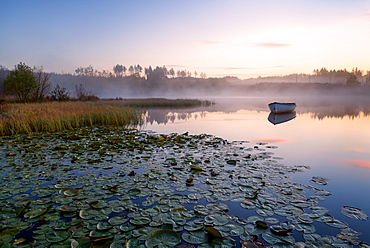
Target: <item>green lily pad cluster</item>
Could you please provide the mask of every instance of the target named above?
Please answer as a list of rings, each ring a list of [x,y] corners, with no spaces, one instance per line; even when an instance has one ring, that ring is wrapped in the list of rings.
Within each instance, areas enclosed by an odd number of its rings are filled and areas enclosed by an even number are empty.
[[[306,171],[309,167],[301,165],[287,166],[278,162],[269,149],[277,149],[266,144],[248,147],[249,142],[231,142],[209,135],[167,134],[157,134],[149,131],[129,130],[117,127],[97,127],[79,129],[54,134],[5,136],[0,138],[0,187],[0,247],[168,247],[256,247],[260,246],[287,247],[350,247],[354,245],[365,245],[360,240],[360,233],[350,228],[348,224],[331,216],[328,209],[319,206],[319,201],[331,193],[311,185],[302,185],[291,181],[289,174]],[[352,207],[344,207],[342,214],[360,220],[367,220],[367,215],[360,210]],[[315,223],[323,223],[338,230],[337,236],[326,235],[316,228]],[[324,186],[329,179],[316,176],[310,182]],[[306,190],[314,192],[309,195]]]

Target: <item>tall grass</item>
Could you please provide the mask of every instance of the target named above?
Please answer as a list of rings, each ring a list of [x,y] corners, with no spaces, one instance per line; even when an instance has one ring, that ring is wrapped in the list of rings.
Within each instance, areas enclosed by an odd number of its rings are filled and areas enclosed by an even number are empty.
[[[207,100],[189,99],[176,99],[154,98],[146,98],[144,99],[138,98],[136,99],[123,99],[116,101],[118,100],[104,100],[101,102],[109,102],[113,104],[123,104],[127,106],[143,108],[187,108],[203,106],[209,106],[215,103],[212,102]]]
[[[96,125],[108,125],[123,126],[136,125],[142,122],[142,112],[122,104],[110,104],[106,102],[98,102],[54,102],[38,103],[16,104],[2,104],[0,110],[0,135],[12,135],[21,133],[52,132],[60,131],[80,127]]]

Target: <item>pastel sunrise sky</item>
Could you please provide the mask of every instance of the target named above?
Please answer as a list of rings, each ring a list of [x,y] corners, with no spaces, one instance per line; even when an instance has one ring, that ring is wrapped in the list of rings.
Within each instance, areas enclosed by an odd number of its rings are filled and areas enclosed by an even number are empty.
[[[0,11],[1,34],[0,43],[0,64],[10,69],[20,62],[33,66],[43,66],[46,72],[73,73],[76,68],[92,65],[95,69],[112,71],[113,66],[117,64],[128,66],[138,64],[143,67],[164,65],[169,68],[201,72],[213,77],[236,76],[240,78],[297,73],[311,73],[315,69],[323,67],[330,69],[345,69],[350,70],[355,67],[364,70],[370,70],[370,0],[244,0],[189,0],[183,1],[155,0],[100,0],[0,0]]]

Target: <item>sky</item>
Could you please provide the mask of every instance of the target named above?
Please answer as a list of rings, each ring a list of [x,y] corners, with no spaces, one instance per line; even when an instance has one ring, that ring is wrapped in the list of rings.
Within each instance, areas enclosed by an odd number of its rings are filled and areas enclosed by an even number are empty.
[[[351,69],[357,67],[362,70],[370,70],[370,0],[203,0],[172,1],[168,0],[99,0],[0,0],[0,65],[11,69],[20,62],[33,66],[43,66],[46,72],[73,73],[76,68],[92,65],[96,69],[113,71],[113,66],[117,64],[128,66],[139,64],[143,67],[165,66],[177,70],[204,72],[209,77],[235,76],[242,78],[300,73],[312,73],[313,69]]]

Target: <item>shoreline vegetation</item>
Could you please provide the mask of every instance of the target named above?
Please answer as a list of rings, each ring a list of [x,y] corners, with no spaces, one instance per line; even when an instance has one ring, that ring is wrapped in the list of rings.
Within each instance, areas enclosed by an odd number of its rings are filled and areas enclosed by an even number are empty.
[[[0,136],[6,135],[27,134],[45,132],[50,133],[67,130],[75,128],[100,125],[122,126],[126,127],[143,124],[143,117],[142,119],[143,108],[154,108],[165,107],[169,108],[192,107],[211,105],[213,102],[188,99],[174,99],[153,98],[149,99],[133,99],[111,100],[85,101],[52,102],[32,103],[9,103],[0,105]]]

